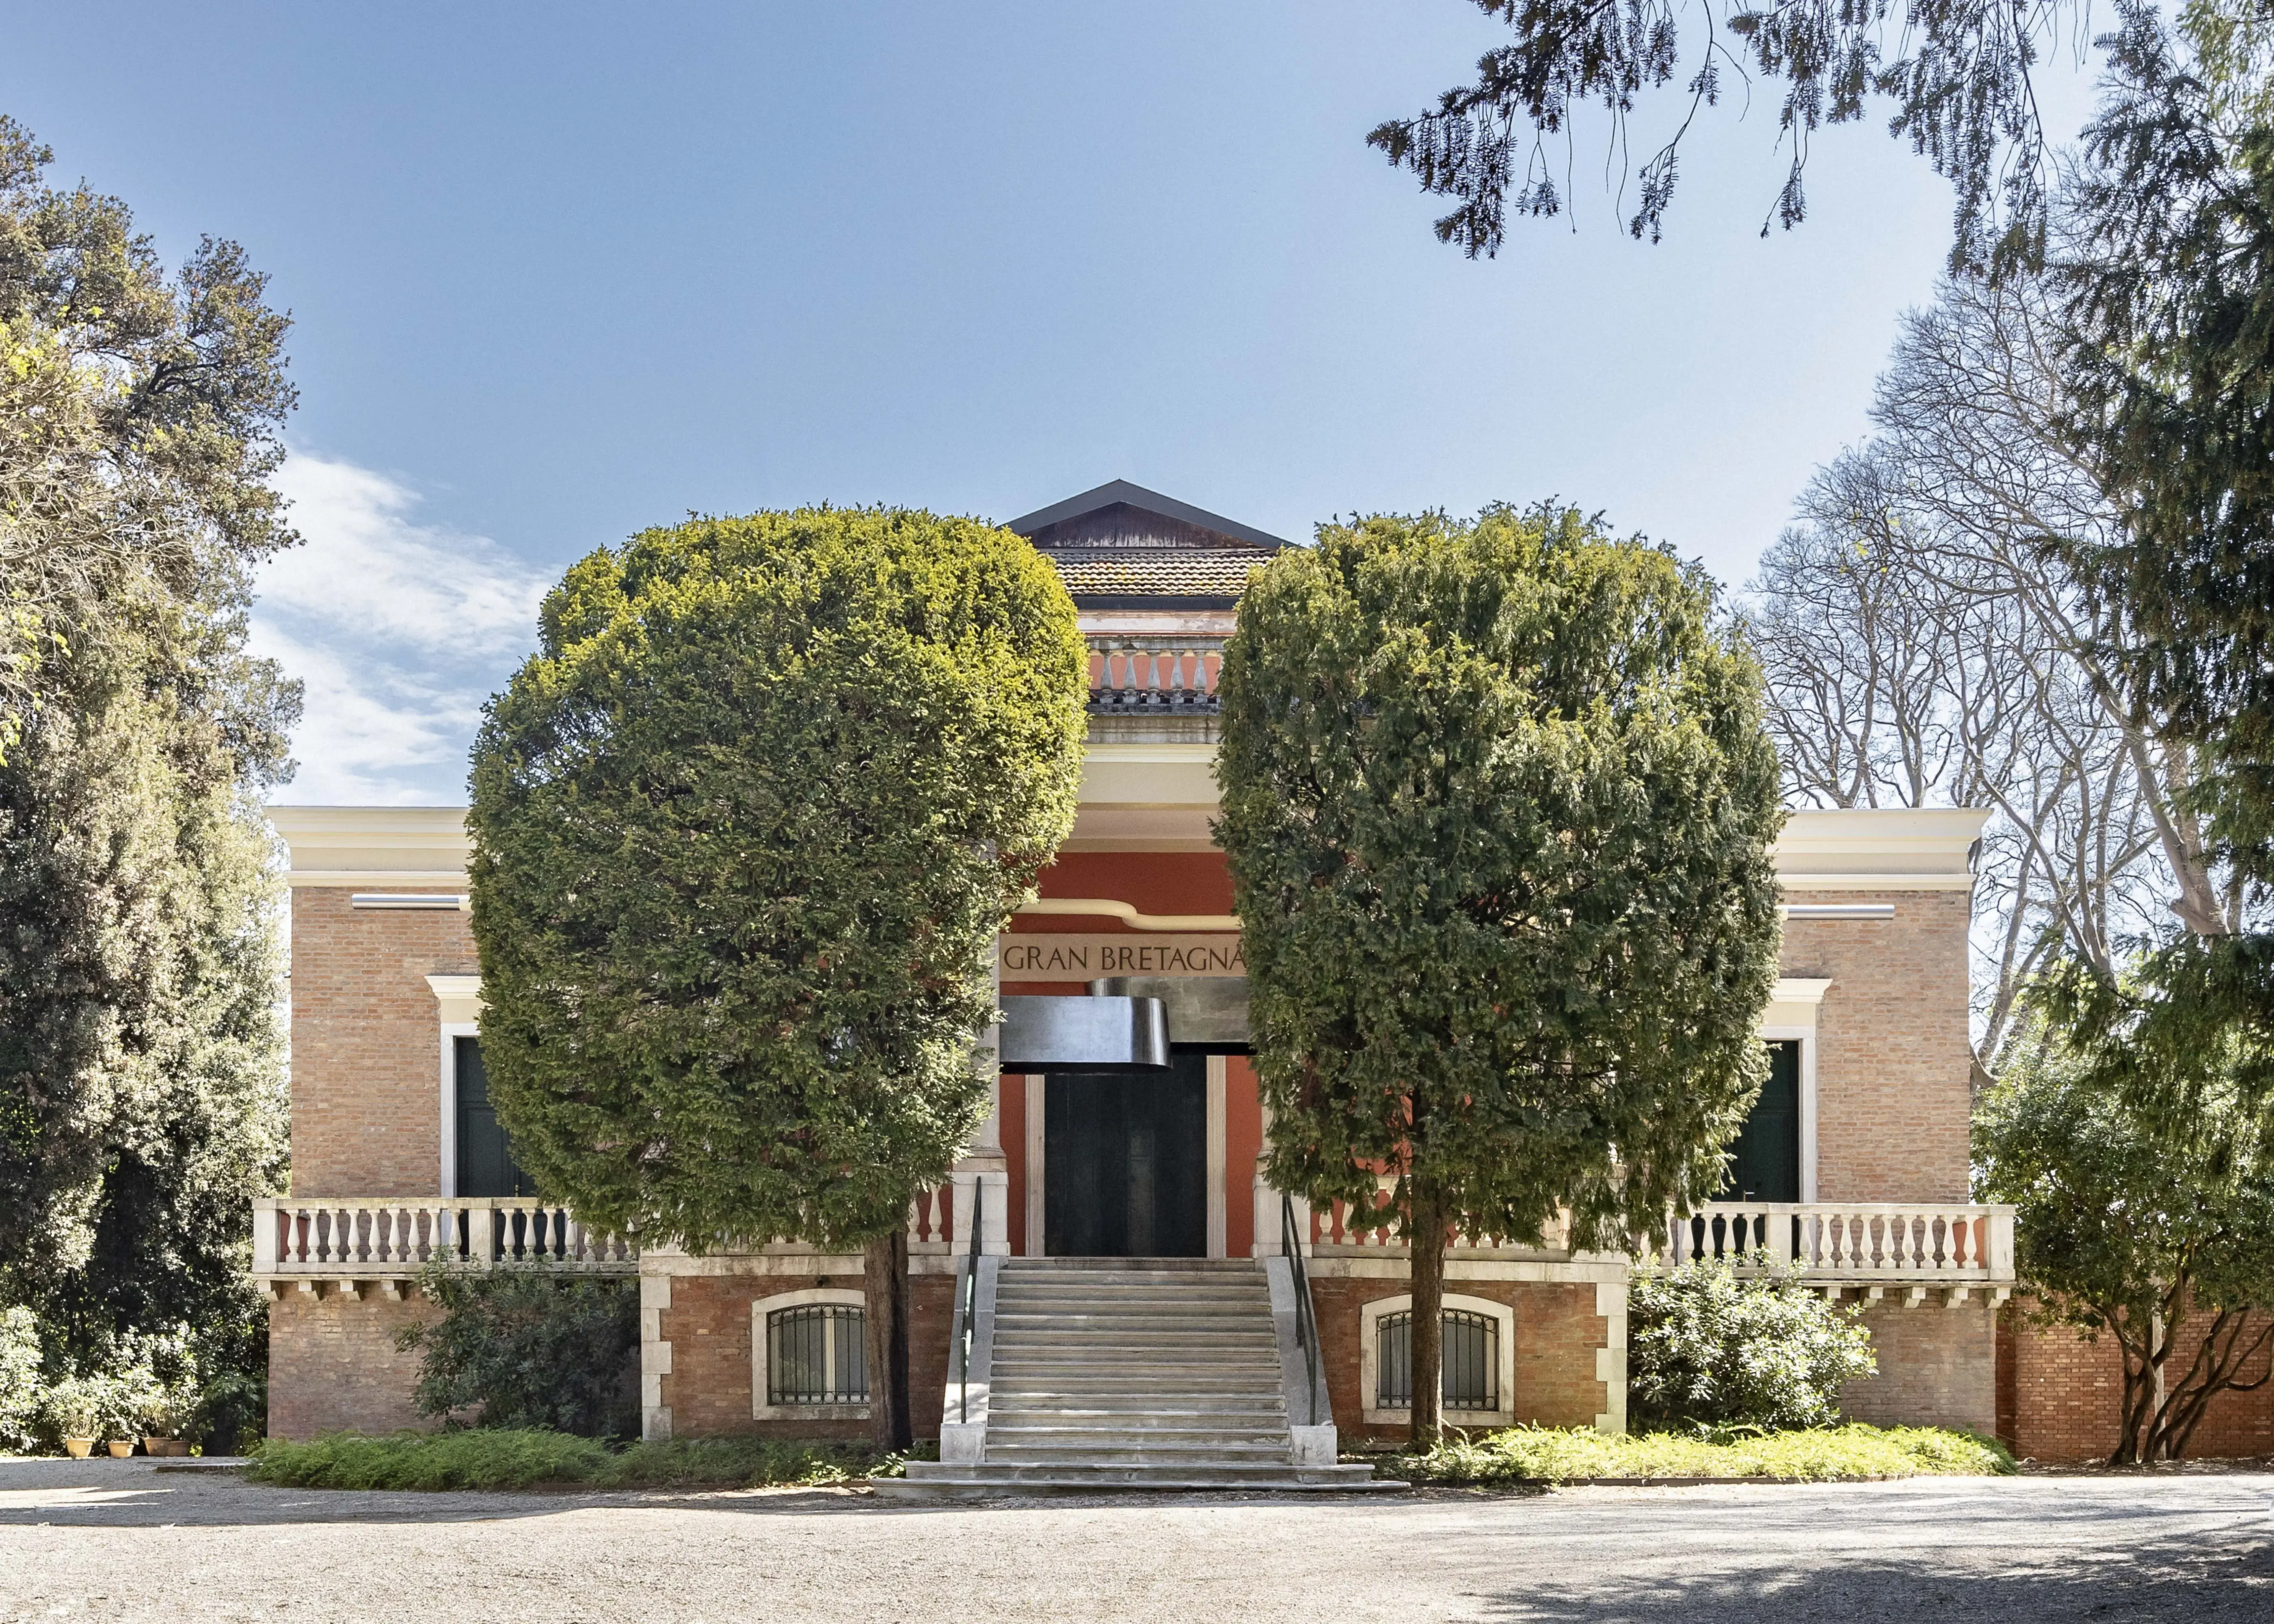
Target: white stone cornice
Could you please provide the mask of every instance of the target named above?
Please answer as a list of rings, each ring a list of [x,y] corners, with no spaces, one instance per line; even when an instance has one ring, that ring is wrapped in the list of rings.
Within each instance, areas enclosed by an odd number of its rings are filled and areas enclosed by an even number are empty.
[[[481,1008],[481,978],[478,975],[454,975],[437,974],[425,976],[425,980],[440,1004],[440,1021],[444,1026],[477,1024]]]

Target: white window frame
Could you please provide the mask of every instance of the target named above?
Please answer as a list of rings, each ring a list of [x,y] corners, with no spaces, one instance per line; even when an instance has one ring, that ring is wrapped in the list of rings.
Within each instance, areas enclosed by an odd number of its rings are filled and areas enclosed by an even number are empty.
[[[1459,1425],[1504,1425],[1512,1424],[1515,1412],[1515,1309],[1510,1304],[1490,1299],[1447,1292],[1442,1295],[1442,1309],[1478,1314],[1496,1320],[1498,1407],[1492,1410],[1442,1409],[1444,1417]],[[1363,1420],[1371,1425],[1394,1425],[1410,1421],[1410,1410],[1381,1408],[1376,1403],[1380,1376],[1378,1350],[1380,1322],[1385,1316],[1412,1312],[1412,1298],[1410,1294],[1374,1299],[1362,1304],[1360,1330],[1361,1397]]]
[[[479,1039],[478,1017],[481,1007],[479,976],[429,975],[425,979],[439,1002],[439,1092],[440,1120],[438,1194],[451,1199],[458,1194],[456,1139],[457,1086],[455,1040],[461,1036]]]
[[[1823,999],[1834,982],[1828,978],[1780,977],[1757,1034],[1764,1041],[1796,1041],[1800,1047],[1800,1097],[1799,1101],[1800,1203],[1811,1204],[1818,1200],[1818,1099],[1817,1062],[1818,1014]]]
[[[751,1304],[752,1416],[758,1420],[832,1420],[869,1418],[869,1404],[769,1405],[766,1399],[771,1388],[767,1320],[772,1312],[792,1307],[822,1304],[865,1308],[865,1296],[862,1290],[840,1288],[811,1288],[761,1297]]]
[[[1817,1135],[1816,1035],[1814,1026],[1763,1026],[1758,1034],[1764,1042],[1796,1041],[1799,1046],[1799,1082],[1798,1127],[1800,1177],[1799,1201],[1808,1205],[1817,1200]]]

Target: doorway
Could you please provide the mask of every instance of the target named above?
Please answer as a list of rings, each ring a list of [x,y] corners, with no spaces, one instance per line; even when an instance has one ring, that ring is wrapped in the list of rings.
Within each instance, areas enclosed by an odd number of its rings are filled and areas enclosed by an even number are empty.
[[[1142,1073],[1066,1071],[1044,1078],[1044,1253],[1050,1256],[1117,1257],[1203,1257],[1207,1255],[1207,1056],[1177,1053],[1168,1071]]]
[[[1770,1073],[1736,1140],[1729,1147],[1731,1160],[1723,1187],[1715,1199],[1788,1203],[1801,1199],[1801,1046],[1796,1041],[1769,1041]]]
[[[456,1194],[468,1197],[518,1197],[536,1194],[534,1183],[516,1163],[508,1138],[490,1101],[478,1041],[475,1037],[460,1036],[454,1039]]]

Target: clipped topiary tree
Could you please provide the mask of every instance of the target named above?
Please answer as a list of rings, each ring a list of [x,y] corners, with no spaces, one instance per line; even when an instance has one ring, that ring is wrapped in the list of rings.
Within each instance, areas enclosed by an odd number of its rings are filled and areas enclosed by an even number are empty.
[[[881,1446],[907,1444],[905,1214],[916,1191],[941,1181],[987,1106],[992,1079],[973,1071],[973,1041],[991,1018],[993,939],[1072,826],[1084,732],[1087,657],[1071,601],[1049,566],[1017,535],[981,523],[902,510],[821,508],[709,520],[646,532],[576,564],[544,605],[540,649],[492,704],[473,756],[471,918],[484,977],[483,1054],[498,1112],[527,1171],[597,1227],[706,1250],[779,1237],[865,1249],[871,1411]]]
[[[1645,1264],[1631,1276],[1628,1302],[1628,1388],[1630,1419],[1644,1424],[1792,1429],[1834,1425],[1840,1419],[1839,1394],[1844,1382],[1874,1374],[1878,1366],[1859,1307],[1841,1307],[1803,1286],[1799,1268],[1758,1259],[1757,1268],[1741,1275],[1729,1262],[1709,1258],[1664,1269]]]
[[[1767,1065],[1755,1024],[1773,988],[1780,935],[1770,846],[1780,826],[1776,759],[1762,723],[1761,677],[1751,655],[1716,631],[1705,576],[1651,545],[1610,541],[1573,509],[1495,508],[1466,524],[1433,515],[1322,528],[1316,549],[1284,552],[1251,581],[1224,658],[1220,838],[1228,852],[1251,979],[1252,1027],[1271,1125],[1268,1174],[1277,1187],[1374,1208],[1378,1173],[1397,1177],[1393,1211],[1412,1259],[1413,1440],[1426,1446],[1438,1436],[1442,1253],[1449,1228],[1533,1239],[1566,1207],[1577,1244],[1620,1243],[1712,1192]]]

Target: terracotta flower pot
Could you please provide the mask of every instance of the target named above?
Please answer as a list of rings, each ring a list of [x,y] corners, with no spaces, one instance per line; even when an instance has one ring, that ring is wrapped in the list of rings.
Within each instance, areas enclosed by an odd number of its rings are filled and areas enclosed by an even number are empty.
[[[76,1459],[85,1459],[89,1457],[95,1440],[91,1438],[66,1438],[64,1442],[71,1457]]]
[[[120,1459],[129,1458],[132,1455],[134,1445],[132,1439],[112,1439],[108,1441],[108,1450],[112,1458]]]
[[[142,1440],[146,1454],[153,1457],[165,1458],[187,1457],[190,1452],[189,1440],[146,1434]]]

